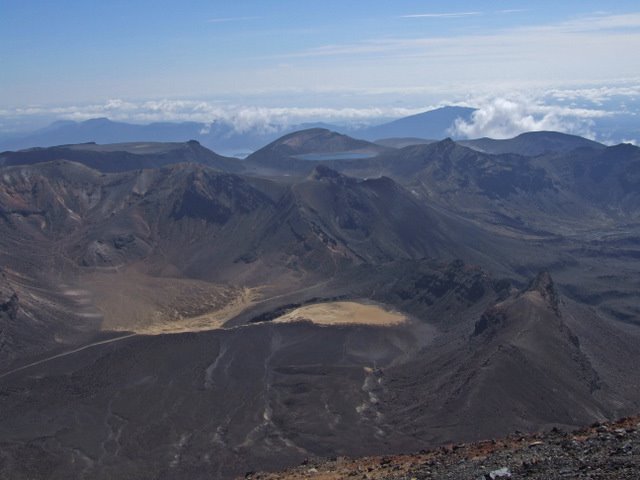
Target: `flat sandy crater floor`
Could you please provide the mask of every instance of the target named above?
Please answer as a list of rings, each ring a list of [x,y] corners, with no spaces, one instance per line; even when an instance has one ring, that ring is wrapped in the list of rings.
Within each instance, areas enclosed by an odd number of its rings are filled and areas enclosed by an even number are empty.
[[[236,287],[197,280],[151,276],[132,268],[116,272],[96,272],[82,276],[82,286],[87,290],[69,291],[75,302],[91,305],[96,314],[102,317],[102,329],[112,331],[126,331],[149,335],[200,331],[224,328],[225,323],[257,302],[265,300],[259,288]],[[325,326],[346,325],[396,326],[409,322],[405,315],[381,305],[363,299],[359,300],[314,303],[297,308],[271,321],[278,323],[306,321]]]
[[[397,312],[386,309],[378,305],[351,301],[343,301],[339,302],[332,302],[312,304],[298,308],[273,320],[275,322],[311,321],[316,324],[325,325],[355,324],[385,326],[399,325],[408,321],[407,317]]]

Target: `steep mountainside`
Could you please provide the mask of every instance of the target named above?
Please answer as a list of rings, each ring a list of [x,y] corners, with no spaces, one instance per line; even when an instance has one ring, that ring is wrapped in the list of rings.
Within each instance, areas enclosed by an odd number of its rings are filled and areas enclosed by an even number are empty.
[[[95,266],[113,266],[159,253],[184,273],[196,268],[215,268],[212,273],[219,274],[223,267],[246,255],[263,261],[287,251],[301,265],[305,265],[308,256],[319,255],[323,258],[370,261],[387,259],[440,256],[453,241],[444,230],[433,226],[446,222],[445,218],[427,209],[413,198],[411,194],[388,178],[358,180],[344,176],[325,167],[319,167],[304,181],[291,185],[221,173],[196,165],[181,165],[160,169],[105,175],[73,163],[54,162],[32,167],[14,167],[4,170],[0,203],[6,239],[27,239],[31,241],[63,241],[66,254],[80,265]],[[192,246],[188,252],[180,247],[185,241]],[[243,232],[238,236],[225,235],[226,231]],[[216,248],[209,248],[210,241],[216,241]]]
[[[388,176],[425,199],[428,203],[465,216],[478,219],[500,228],[506,228],[530,234],[567,233],[576,230],[598,226],[609,229],[623,218],[634,221],[638,204],[636,179],[640,155],[640,149],[628,144],[608,147],[577,137],[549,132],[534,132],[505,141],[507,150],[521,151],[527,155],[511,153],[493,154],[477,151],[450,140],[381,151],[374,157],[346,159],[299,160],[292,154],[280,152],[279,141],[249,157],[249,164],[270,165],[270,175],[286,174],[299,177],[307,175],[318,165],[324,165],[346,174],[362,178]],[[306,135],[291,134],[281,140],[302,142]]]
[[[562,156],[554,155],[539,159],[539,165],[556,175],[561,188],[574,190],[584,199],[584,203],[597,205],[610,215],[617,216],[621,219],[638,221],[637,215],[640,198],[640,148],[626,143],[602,149],[579,149]]]
[[[529,289],[517,293],[487,309],[472,325],[461,323],[448,331],[458,340],[436,342],[415,359],[412,367],[390,368],[384,375],[390,392],[401,392],[415,401],[403,411],[391,408],[383,411],[387,418],[404,430],[437,443],[444,443],[454,439],[475,440],[507,433],[510,429],[529,430],[541,425],[575,425],[586,424],[598,418],[606,418],[611,409],[617,410],[619,405],[625,405],[628,413],[639,407],[638,398],[628,389],[624,395],[610,384],[618,368],[623,368],[628,358],[637,356],[640,352],[637,340],[620,342],[621,330],[611,329],[607,332],[587,333],[581,326],[579,338],[573,330],[574,321],[601,323],[602,319],[588,316],[560,298],[548,274],[541,274]],[[604,366],[595,350],[614,343],[617,353],[607,356],[612,363]],[[629,376],[629,384],[640,385],[640,375]],[[394,405],[398,396],[390,395],[383,404]]]
[[[638,203],[636,181],[640,155],[640,149],[627,144],[603,148],[580,148],[565,154],[553,154],[531,157],[512,154],[491,155],[464,147],[450,140],[425,145],[410,146],[375,158],[331,163],[332,168],[354,176],[388,175],[409,189],[422,195],[431,203],[467,216],[480,219],[491,224],[531,233],[540,232],[554,232],[564,234],[585,228],[603,227],[610,228],[624,218],[628,221],[635,221]]]
[[[270,289],[285,290],[307,287],[355,266],[405,259],[432,258],[452,259],[461,256],[481,259],[481,245],[495,249],[501,246],[472,224],[447,217],[421,204],[408,192],[388,178],[358,180],[319,166],[308,178],[293,185],[217,172],[202,166],[186,164],[152,170],[105,174],[71,162],[51,162],[36,165],[4,168],[0,186],[1,262],[27,284],[67,305],[80,290],[81,314],[95,321],[87,323],[86,333],[95,332],[100,321],[126,328],[127,323],[116,316],[138,316],[139,305],[158,305],[159,310],[171,309],[159,298],[145,299],[149,292],[128,298],[132,309],[104,312],[105,304],[113,303],[120,283],[123,296],[135,285],[159,286],[157,278],[177,278],[256,288],[268,285]],[[6,348],[6,358],[17,358],[19,348]],[[61,320],[67,309],[59,308],[51,318]],[[217,288],[214,298],[233,293]],[[165,322],[166,314],[157,312],[158,321]],[[56,346],[52,335],[47,334],[51,348]],[[22,355],[33,353],[26,345]]]

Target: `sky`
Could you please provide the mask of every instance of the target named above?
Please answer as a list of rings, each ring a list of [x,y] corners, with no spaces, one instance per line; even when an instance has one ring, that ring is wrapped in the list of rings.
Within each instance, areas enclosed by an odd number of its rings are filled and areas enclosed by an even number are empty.
[[[585,0],[540,1],[496,0],[492,1],[326,0],[319,2],[281,0],[189,1],[151,0],[0,0],[0,130],[9,131],[54,118],[83,119],[99,116],[128,121],[181,120],[210,121],[223,117],[239,123],[309,119],[365,121],[370,118],[396,117],[444,104],[464,104],[519,111],[526,117],[529,110],[551,105],[575,109],[585,119],[611,108],[635,110],[640,92],[640,5],[637,0],[609,2]],[[469,133],[482,133],[479,127]]]

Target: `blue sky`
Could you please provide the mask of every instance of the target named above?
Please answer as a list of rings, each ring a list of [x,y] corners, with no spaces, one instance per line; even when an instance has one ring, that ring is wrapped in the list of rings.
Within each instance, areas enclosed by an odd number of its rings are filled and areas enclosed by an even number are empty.
[[[445,102],[468,102],[477,97],[494,97],[534,91],[547,96],[552,89],[609,89],[636,88],[640,81],[640,6],[637,1],[457,1],[325,0],[321,2],[238,0],[234,1],[96,0],[0,0],[0,116],[5,123],[26,109],[69,117],[76,106],[80,116],[94,114],[85,105],[101,106],[108,115],[125,117],[145,101],[168,119],[181,119],[215,115],[216,104],[257,108],[370,109],[361,116],[402,113]]]

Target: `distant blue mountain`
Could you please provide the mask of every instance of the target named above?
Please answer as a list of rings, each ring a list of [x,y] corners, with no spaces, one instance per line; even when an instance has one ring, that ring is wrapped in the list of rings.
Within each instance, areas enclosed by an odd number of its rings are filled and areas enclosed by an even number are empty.
[[[350,132],[351,135],[368,140],[375,140],[387,138],[406,137],[414,137],[426,139],[434,139],[438,140],[453,136],[450,130],[456,120],[459,119],[469,121],[475,109],[463,107],[443,107],[437,109],[406,117],[380,125],[366,128],[359,130]]]
[[[55,122],[47,127],[36,131],[30,134],[6,140],[0,144],[0,150],[16,150],[34,147],[44,147],[80,143],[95,142],[100,144],[145,141],[179,142],[197,138],[203,125],[195,122],[173,123],[156,123],[141,125],[112,121],[106,118],[95,118],[83,122],[61,121]]]

